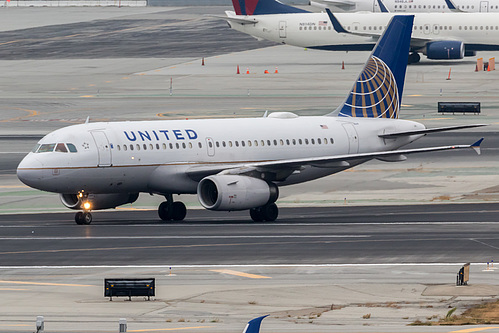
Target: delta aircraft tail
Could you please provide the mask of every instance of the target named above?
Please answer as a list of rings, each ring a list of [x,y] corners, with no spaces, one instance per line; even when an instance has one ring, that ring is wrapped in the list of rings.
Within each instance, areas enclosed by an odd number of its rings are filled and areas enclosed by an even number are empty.
[[[266,316],[263,316],[250,320],[243,331],[243,333],[259,333],[262,320],[268,316],[269,315],[264,315]]]
[[[307,13],[307,11],[284,4],[279,1],[273,0],[232,0],[233,5],[236,15],[257,15],[276,14],[299,13]]]
[[[330,115],[344,117],[385,118],[398,119],[408,59],[410,42],[413,24],[414,16],[394,16],[373,50],[365,66],[343,104]],[[328,13],[333,24],[337,23],[337,18],[327,9]]]

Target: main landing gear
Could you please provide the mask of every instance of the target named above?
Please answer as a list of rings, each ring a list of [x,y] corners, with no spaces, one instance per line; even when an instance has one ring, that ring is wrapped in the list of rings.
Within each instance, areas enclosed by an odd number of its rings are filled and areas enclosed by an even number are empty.
[[[79,225],[87,225],[91,224],[92,220],[92,215],[90,212],[86,211],[82,212],[77,212],[75,215],[75,222]]]
[[[250,215],[253,221],[255,222],[259,222],[266,221],[271,222],[276,220],[278,216],[279,211],[277,206],[275,203],[271,203],[264,206],[259,207],[250,209]]]
[[[175,202],[173,200],[173,195],[169,194],[170,195],[165,195],[166,201],[162,202],[158,208],[158,214],[162,221],[181,221],[185,219],[186,213],[186,207],[183,203],[179,201]]]

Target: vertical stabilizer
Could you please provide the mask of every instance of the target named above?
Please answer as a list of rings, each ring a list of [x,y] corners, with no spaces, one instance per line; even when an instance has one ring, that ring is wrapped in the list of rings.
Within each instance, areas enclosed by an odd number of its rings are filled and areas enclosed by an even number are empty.
[[[408,59],[414,15],[404,16],[398,15],[393,17],[372,52],[365,66],[343,104],[329,116],[376,118],[398,118]],[[333,20],[337,21],[333,14],[328,11]]]
[[[268,316],[269,315],[266,315],[250,320],[243,331],[243,333],[259,333],[262,320]]]
[[[257,15],[274,14],[297,13],[307,13],[307,11],[281,3],[280,1],[274,0],[232,0],[233,5],[236,15]]]

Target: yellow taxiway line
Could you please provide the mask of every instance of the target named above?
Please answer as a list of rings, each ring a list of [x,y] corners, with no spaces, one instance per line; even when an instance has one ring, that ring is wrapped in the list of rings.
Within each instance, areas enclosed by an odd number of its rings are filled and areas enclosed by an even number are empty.
[[[220,273],[225,274],[233,275],[243,277],[255,279],[270,279],[271,277],[260,275],[246,273],[232,270],[224,269],[219,269],[215,270],[211,270],[211,271]]]

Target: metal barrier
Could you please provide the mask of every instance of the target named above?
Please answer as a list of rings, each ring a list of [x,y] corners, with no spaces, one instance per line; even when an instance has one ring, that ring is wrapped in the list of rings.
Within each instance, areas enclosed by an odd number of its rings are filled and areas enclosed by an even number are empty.
[[[147,296],[149,301],[151,296],[155,296],[155,278],[147,278],[143,279],[135,278],[124,278],[122,279],[105,279],[105,297],[109,297],[112,302],[112,297],[129,297],[130,302],[132,296],[136,297],[141,296]]]
[[[452,114],[457,113],[470,113],[479,114],[481,111],[481,107],[480,102],[438,102],[438,112],[441,113],[448,113],[452,112]]]

